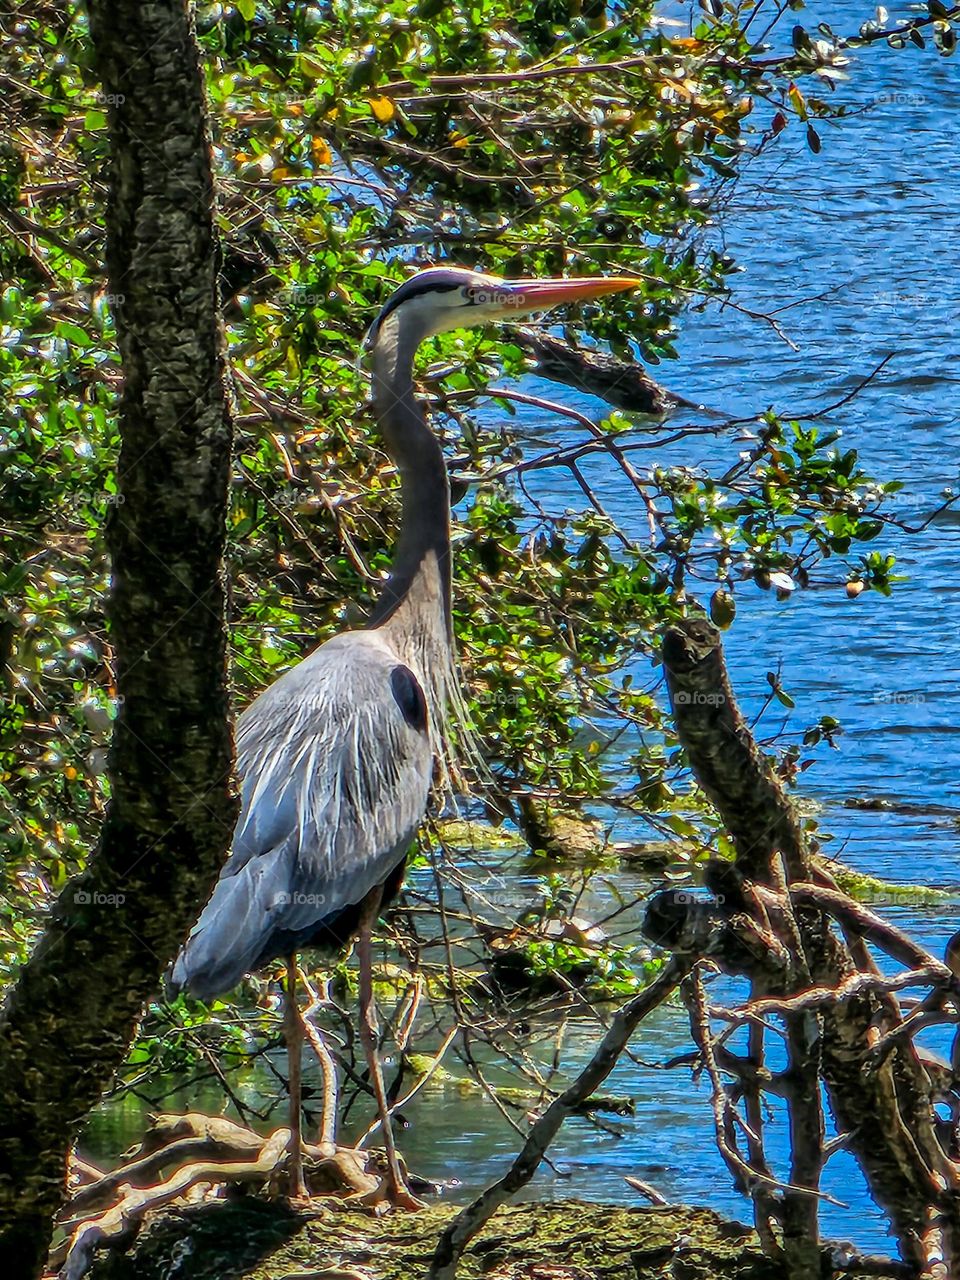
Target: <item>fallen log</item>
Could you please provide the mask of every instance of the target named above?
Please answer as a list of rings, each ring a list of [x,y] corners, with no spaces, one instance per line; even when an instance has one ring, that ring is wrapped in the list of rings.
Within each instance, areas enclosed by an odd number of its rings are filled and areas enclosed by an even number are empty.
[[[78,1280],[90,1270],[97,1250],[135,1237],[147,1215],[181,1200],[203,1183],[215,1188],[260,1186],[277,1190],[286,1175],[285,1157],[290,1131],[282,1127],[266,1137],[223,1118],[191,1113],[157,1116],[139,1148],[125,1164],[78,1190],[66,1207],[58,1225],[67,1237],[50,1253],[49,1267],[59,1270],[59,1280]],[[382,1182],[372,1170],[375,1154],[323,1143],[304,1146],[304,1171],[310,1193],[374,1202]],[[154,1181],[170,1165],[173,1171]]]
[[[663,416],[679,406],[712,413],[704,406],[673,393],[656,382],[639,363],[620,359],[607,353],[574,347],[548,335],[525,328],[510,331],[509,341],[523,350],[534,361],[534,371],[537,375],[594,396],[623,411]]]

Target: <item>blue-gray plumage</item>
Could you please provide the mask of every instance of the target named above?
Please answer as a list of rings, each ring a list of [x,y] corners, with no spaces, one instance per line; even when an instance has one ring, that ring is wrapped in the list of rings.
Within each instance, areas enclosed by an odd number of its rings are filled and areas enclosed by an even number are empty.
[[[287,1016],[291,1080],[291,1181],[301,1193],[299,1083],[300,1028],[293,990],[296,968],[291,954],[304,944],[339,946],[360,927],[364,1042],[384,1130],[391,1198],[400,1203],[406,1198],[394,1150],[376,1044],[369,966],[369,931],[381,903],[399,887],[407,850],[425,813],[435,766],[445,787],[456,772],[448,724],[463,717],[451,629],[450,498],[444,455],[414,395],[413,359],[421,340],[444,331],[508,318],[636,286],[633,279],[506,281],[459,268],[432,268],[409,279],[390,297],[371,329],[373,406],[384,441],[401,474],[402,524],[391,573],[367,628],[333,637],[266,689],[242,714],[237,725],[237,759],[243,802],[230,854],[204,911],[174,963],[169,986],[209,999],[235,986],[245,974],[280,956],[288,957]]]
[[[231,853],[206,909],[173,968],[173,985],[208,999],[236,986],[245,974],[312,942],[332,948],[343,944],[345,909],[355,906],[402,861],[426,810],[433,766],[424,695],[415,675],[380,631],[358,631],[332,638],[260,695],[239,719],[236,744],[243,802]]]

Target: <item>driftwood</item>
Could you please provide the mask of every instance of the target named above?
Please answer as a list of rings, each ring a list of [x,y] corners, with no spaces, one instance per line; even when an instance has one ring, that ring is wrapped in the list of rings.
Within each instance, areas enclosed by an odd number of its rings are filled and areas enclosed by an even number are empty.
[[[713,1084],[717,1139],[736,1181],[753,1196],[758,1231],[768,1253],[781,1254],[785,1280],[817,1280],[821,1273],[816,1222],[820,1172],[832,1149],[825,1145],[819,1099],[823,1083],[844,1144],[858,1159],[874,1197],[888,1214],[910,1275],[933,1278],[960,1274],[960,1186],[955,1125],[939,1121],[932,1103],[948,1094],[960,1110],[957,1080],[948,1064],[930,1063],[911,1039],[924,1017],[904,1018],[896,992],[907,985],[932,987],[919,1009],[947,1022],[957,1017],[957,982],[949,968],[896,929],[841,892],[807,847],[799,817],[770,764],[759,749],[734,699],[717,631],[704,619],[690,619],[667,630],[663,647],[664,664],[677,730],[694,774],[734,838],[735,862],[710,864],[706,878],[715,900],[705,903],[673,890],[654,898],[644,925],[650,935],[684,954],[695,967],[684,991],[695,1039]],[[765,1088],[788,1100],[792,1162],[788,1182],[774,1180],[765,1162],[760,1097]],[[706,957],[726,971],[750,978],[752,999],[739,1011],[714,1010],[706,1005],[700,973]],[[749,1056],[742,1059],[724,1049],[710,1022],[716,1017],[751,1025]],[[763,1066],[764,1038],[770,1018],[785,1032],[788,1066],[775,1076]],[[896,978],[882,979],[866,947],[867,939],[907,967]]]
[[[679,407],[703,410],[702,406],[673,393],[654,381],[640,363],[621,360],[607,353],[576,348],[548,335],[522,328],[509,330],[509,342],[518,346],[534,361],[534,370],[537,375],[573,388],[606,401],[611,406],[629,412],[662,416]]]
[[[284,1155],[290,1141],[289,1129],[281,1128],[265,1137],[230,1121],[195,1113],[156,1116],[141,1145],[124,1165],[81,1187],[63,1212],[69,1216],[58,1224],[66,1239],[50,1253],[49,1266],[59,1270],[59,1280],[79,1280],[90,1269],[97,1249],[129,1239],[139,1230],[147,1214],[186,1198],[199,1185],[219,1188],[260,1186],[279,1191],[286,1176]],[[373,1170],[374,1155],[327,1142],[304,1145],[304,1172],[310,1193],[376,1204],[382,1182]]]

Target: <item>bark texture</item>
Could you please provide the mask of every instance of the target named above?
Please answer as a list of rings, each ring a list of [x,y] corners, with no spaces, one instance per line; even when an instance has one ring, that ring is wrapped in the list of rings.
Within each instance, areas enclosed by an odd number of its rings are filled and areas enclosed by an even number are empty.
[[[121,706],[111,751],[112,798],[100,843],[84,876],[61,895],[38,946],[11,993],[0,1024],[0,1249],[6,1277],[27,1280],[40,1271],[50,1237],[50,1221],[63,1196],[65,1156],[78,1127],[124,1058],[141,1011],[211,888],[235,823],[222,561],[232,439],[217,291],[218,261],[202,80],[193,30],[184,1],[92,0],[88,7],[103,91],[110,106],[111,162],[106,261],[124,371],[118,504],[108,532],[113,566],[111,625]]]

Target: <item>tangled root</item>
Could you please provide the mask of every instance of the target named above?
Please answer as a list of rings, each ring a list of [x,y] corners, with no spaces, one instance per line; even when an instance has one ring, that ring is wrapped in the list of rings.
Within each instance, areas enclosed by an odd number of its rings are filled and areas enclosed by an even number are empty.
[[[227,1194],[232,1187],[261,1187],[273,1196],[288,1192],[287,1159],[290,1132],[282,1127],[265,1137],[231,1121],[197,1113],[157,1115],[136,1152],[119,1168],[90,1180],[89,1170],[80,1171],[87,1177],[63,1209],[58,1226],[66,1238],[50,1252],[49,1267],[62,1280],[79,1280],[89,1270],[99,1247],[132,1242],[148,1213],[176,1201]],[[304,1144],[304,1174],[310,1196],[331,1196],[375,1206],[383,1200],[381,1180],[373,1170],[375,1154],[329,1143]]]

